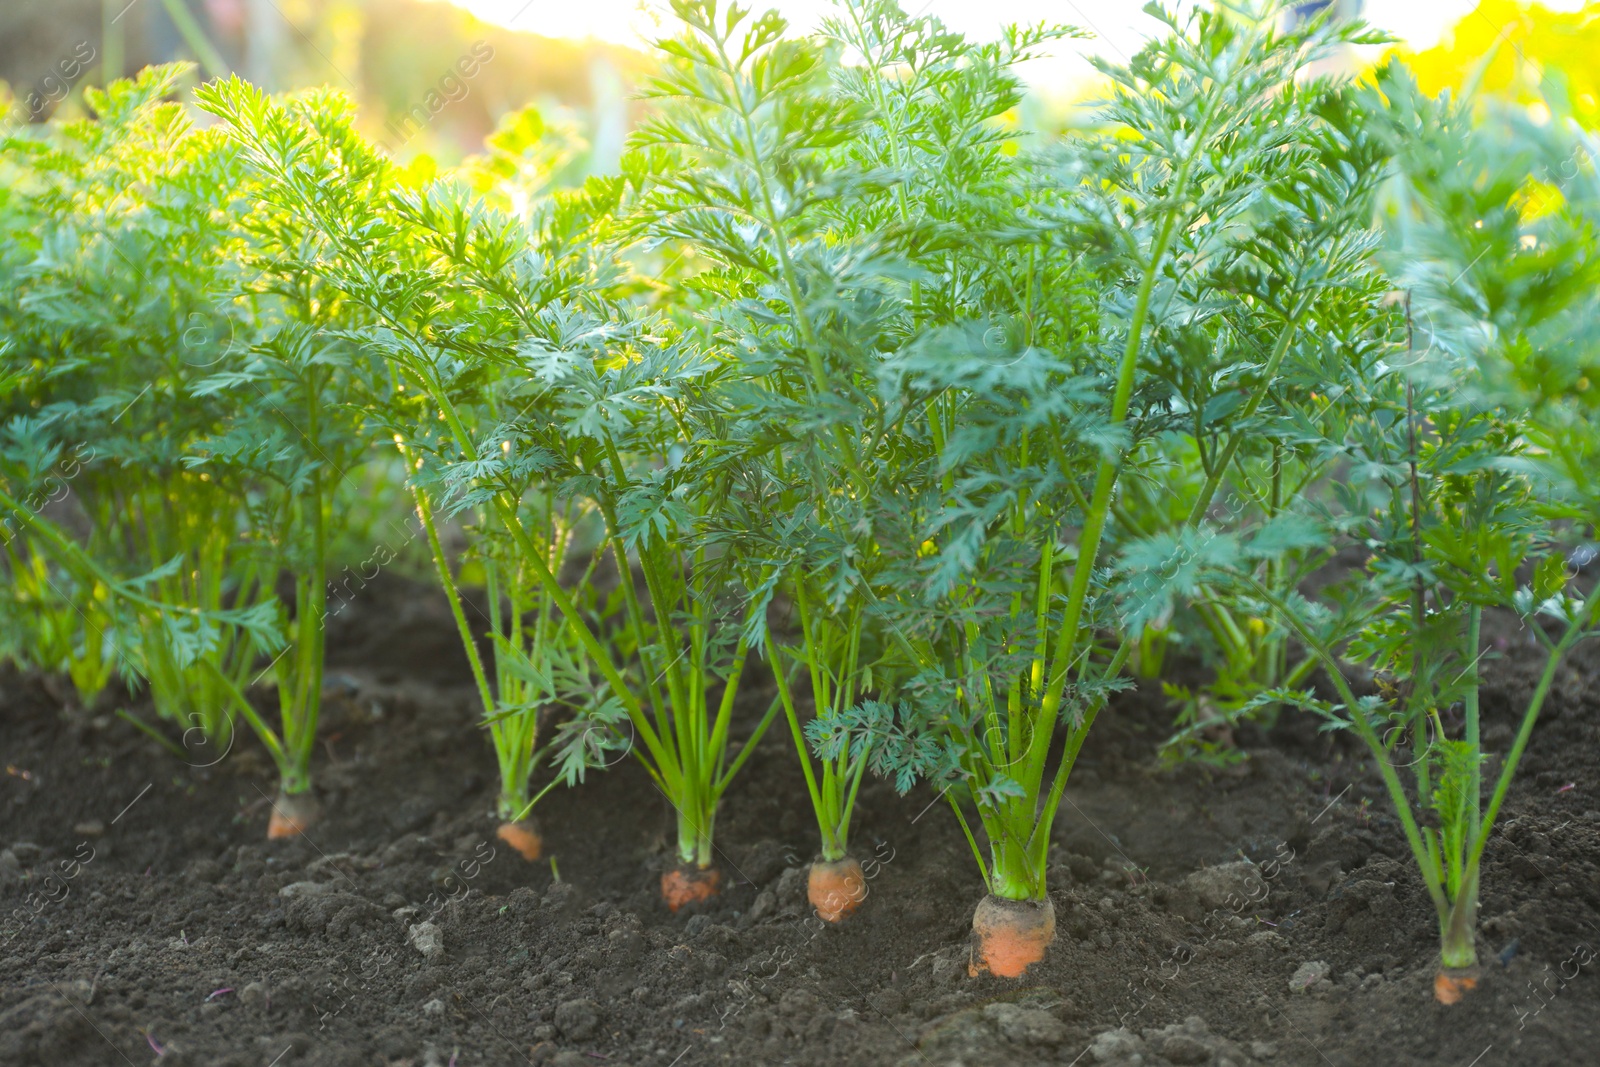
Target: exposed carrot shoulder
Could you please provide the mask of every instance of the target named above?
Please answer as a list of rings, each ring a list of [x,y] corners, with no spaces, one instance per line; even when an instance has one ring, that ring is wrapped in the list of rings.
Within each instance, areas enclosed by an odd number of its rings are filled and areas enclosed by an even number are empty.
[[[496,836],[528,861],[540,860],[542,853],[542,839],[532,819],[502,822],[497,829]]]
[[[320,818],[320,807],[311,793],[285,794],[280,792],[273,802],[267,833],[268,839],[283,839],[301,835]]]
[[[808,898],[820,918],[831,923],[838,923],[856,910],[867,895],[864,873],[860,863],[851,856],[837,861],[817,861],[811,865],[808,877]]]
[[[1444,1005],[1456,1005],[1467,993],[1476,989],[1480,972],[1475,968],[1441,968],[1436,975],[1434,982],[1434,993],[1436,1001]]]
[[[999,977],[1020,977],[1031,966],[1042,960],[1055,935],[1055,909],[1048,897],[1042,901],[1022,901],[1003,899],[988,894],[979,904],[974,915],[969,977],[987,972]]]
[[[702,869],[686,865],[664,871],[661,877],[661,893],[669,909],[674,912],[691,903],[710,898],[719,892],[720,872],[714,868]]]

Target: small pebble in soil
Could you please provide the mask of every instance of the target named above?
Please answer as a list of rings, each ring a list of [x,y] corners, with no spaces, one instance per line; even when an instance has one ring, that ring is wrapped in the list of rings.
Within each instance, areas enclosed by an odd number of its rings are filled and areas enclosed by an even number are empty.
[[[1142,1057],[1143,1043],[1135,1034],[1124,1028],[1102,1032],[1097,1035],[1092,1042],[1089,1049],[1090,1056],[1097,1063],[1108,1064],[1124,1061],[1140,1062],[1134,1057]]]
[[[426,1016],[442,1016],[445,1010],[445,1006],[442,1000],[435,998],[426,1002],[422,1007],[423,1014]]]
[[[1303,993],[1318,987],[1326,988],[1328,984],[1329,965],[1322,961],[1307,961],[1300,965],[1288,981],[1289,990],[1293,993]]]
[[[425,922],[408,928],[408,940],[424,957],[431,960],[441,958],[445,952],[442,932],[438,926],[431,922]]]
[[[776,910],[777,900],[776,894],[771,889],[763,889],[758,895],[750,910],[741,919],[739,923],[743,926],[751,925]]]
[[[283,886],[278,892],[280,897],[293,900],[300,897],[317,896],[329,892],[332,888],[329,884],[310,881],[299,881]]]

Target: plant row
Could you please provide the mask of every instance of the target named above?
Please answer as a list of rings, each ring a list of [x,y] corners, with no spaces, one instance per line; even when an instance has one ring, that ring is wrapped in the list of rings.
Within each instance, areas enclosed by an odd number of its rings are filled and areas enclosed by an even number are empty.
[[[1313,73],[1373,34],[1324,18],[1284,30],[1274,14],[1197,10],[1122,65],[1100,63],[1107,96],[1092,123],[1057,134],[1022,127],[1017,66],[1077,31],[1022,27],[977,44],[885,0],[843,0],[816,36],[711,0],[674,0],[683,32],[659,45],[649,109],[618,172],[572,183],[575,135],[519,111],[458,171],[397,165],[356,132],[351,102],[328,90],[275,98],[232,78],[173,102],[185,69],[165,66],[87,94],[93,118],[9,136],[0,170],[0,388],[9,650],[21,663],[65,673],[86,705],[120,672],[159,717],[140,726],[180,752],[225,754],[245,728],[272,754],[281,778],[270,834],[297,835],[316,818],[311,762],[324,680],[325,623],[378,515],[404,498],[423,559],[449,601],[498,763],[500,837],[537,859],[536,801],[626,754],[640,763],[676,814],[678,866],[661,875],[672,908],[716,893],[718,805],[769,727],[792,738],[820,835],[811,901],[840,922],[865,896],[849,830],[867,773],[933,790],[957,820],[990,892],[975,914],[972,971],[1017,976],[1042,957],[1055,928],[1045,877],[1053,820],[1088,732],[1119,689],[1163,679],[1176,710],[1173,758],[1241,759],[1231,730],[1297,708],[1367,745],[1441,925],[1440,1000],[1472,988],[1480,860],[1563,655],[1595,629],[1595,593],[1580,573],[1600,510],[1595,231],[1600,194],[1588,136],[1554,99],[1547,120],[1483,97],[1427,98],[1397,61],[1352,80]],[[1484,612],[1513,613],[1544,659],[1509,752],[1483,751]]]

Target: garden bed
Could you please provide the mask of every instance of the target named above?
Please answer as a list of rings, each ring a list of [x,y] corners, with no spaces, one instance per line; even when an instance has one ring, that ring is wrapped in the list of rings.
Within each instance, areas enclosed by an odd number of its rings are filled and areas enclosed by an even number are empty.
[[[947,807],[922,788],[901,799],[882,782],[864,787],[854,849],[868,864],[870,898],[837,930],[806,916],[803,869],[816,838],[793,750],[771,735],[733,788],[718,828],[726,891],[712,902],[669,915],[656,886],[674,851],[670,808],[631,759],[595,776],[581,792],[554,791],[539,810],[551,863],[527,863],[493,838],[494,759],[477,730],[472,688],[442,598],[387,579],[366,589],[330,632],[330,660],[341,693],[320,729],[318,779],[327,819],[301,840],[264,840],[274,768],[249,738],[215,768],[187,768],[111,716],[64,712],[48,679],[9,673],[0,678],[0,747],[7,772],[0,801],[0,877],[9,941],[0,957],[0,1062],[7,1065],[576,1064],[1330,1064],[1568,1064],[1587,1061],[1600,1039],[1600,987],[1592,960],[1600,943],[1600,812],[1595,649],[1583,648],[1564,665],[1486,858],[1480,989],[1452,1010],[1432,1000],[1438,945],[1431,909],[1365,753],[1292,713],[1268,736],[1243,737],[1250,759],[1228,770],[1160,769],[1153,757],[1168,712],[1141,692],[1121,694],[1086,746],[1055,830],[1050,883],[1061,931],[1045,962],[1021,981],[966,977],[968,924],[983,888]],[[1538,664],[1505,632],[1506,657],[1488,667],[1484,704],[1487,747],[1503,752]],[[772,698],[765,670],[741,697],[748,724]]]

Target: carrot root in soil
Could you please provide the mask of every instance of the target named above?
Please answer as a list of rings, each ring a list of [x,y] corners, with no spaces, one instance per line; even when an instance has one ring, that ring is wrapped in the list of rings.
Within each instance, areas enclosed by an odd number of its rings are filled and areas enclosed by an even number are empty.
[[[311,793],[288,794],[280,793],[273,802],[267,832],[268,839],[281,839],[299,836],[320,818],[320,807]]]
[[[1475,968],[1441,968],[1436,975],[1434,982],[1434,993],[1436,1001],[1443,1005],[1456,1005],[1467,993],[1476,989],[1480,972]]]
[[[1055,935],[1055,910],[1052,901],[1016,901],[988,895],[979,904],[974,915],[969,974],[972,978],[986,972],[1001,977],[1020,977],[1033,965],[1042,960]]]
[[[525,859],[530,862],[540,860],[542,853],[542,838],[532,818],[522,820],[501,822],[496,831],[496,837],[504,842]]]
[[[808,898],[820,918],[829,923],[838,923],[855,911],[867,895],[863,870],[860,863],[851,857],[832,862],[816,861],[811,865],[808,877]]]
[[[707,899],[718,894],[720,883],[720,872],[714,868],[703,869],[686,865],[673,868],[663,872],[661,878],[661,894],[669,909],[674,912],[691,903]]]

